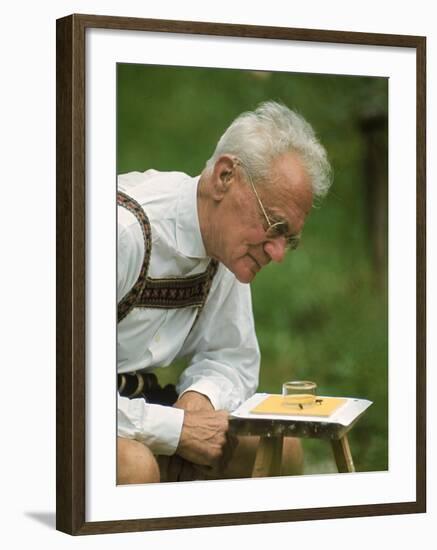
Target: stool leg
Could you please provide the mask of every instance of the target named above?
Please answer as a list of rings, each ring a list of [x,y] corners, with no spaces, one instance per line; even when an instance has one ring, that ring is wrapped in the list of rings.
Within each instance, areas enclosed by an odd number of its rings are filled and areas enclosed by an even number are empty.
[[[252,477],[266,477],[280,475],[281,471],[283,440],[283,436],[265,437],[260,437],[260,440],[257,451],[254,465],[252,473]]]
[[[355,472],[355,469],[352,457],[348,440],[346,435],[338,440],[331,440],[331,445],[333,450],[338,471],[339,473]]]

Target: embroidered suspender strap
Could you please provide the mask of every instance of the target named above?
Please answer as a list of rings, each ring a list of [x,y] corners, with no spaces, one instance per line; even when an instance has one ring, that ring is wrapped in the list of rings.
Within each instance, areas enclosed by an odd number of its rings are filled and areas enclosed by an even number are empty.
[[[117,204],[122,206],[135,215],[142,230],[144,241],[144,255],[143,262],[139,276],[136,282],[129,292],[125,295],[118,305],[118,312],[117,319],[119,323],[134,307],[146,284],[147,278],[146,278],[150,260],[152,239],[151,238],[151,230],[149,221],[143,209],[138,202],[124,193],[119,191],[117,194]]]
[[[204,272],[187,277],[175,278],[151,278],[147,276],[151,252],[151,230],[149,221],[142,207],[134,199],[119,191],[117,197],[117,203],[126,208],[135,215],[142,229],[144,240],[145,251],[142,268],[135,284],[118,305],[118,323],[134,308],[146,308],[173,309],[191,307],[198,307],[196,321],[206,301],[215,274],[218,268],[218,262],[212,258]]]
[[[205,272],[182,278],[171,278],[153,279],[148,277],[142,292],[137,301],[135,307],[144,307],[168,309],[191,307],[195,307],[202,308],[205,302],[212,283],[213,278],[218,268],[218,262],[211,259]]]

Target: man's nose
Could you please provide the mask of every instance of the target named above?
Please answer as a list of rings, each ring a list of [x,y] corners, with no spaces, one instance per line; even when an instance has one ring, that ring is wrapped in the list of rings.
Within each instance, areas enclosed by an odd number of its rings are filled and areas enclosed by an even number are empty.
[[[271,260],[275,262],[282,262],[286,253],[286,238],[282,236],[268,241],[264,245],[264,250]]]

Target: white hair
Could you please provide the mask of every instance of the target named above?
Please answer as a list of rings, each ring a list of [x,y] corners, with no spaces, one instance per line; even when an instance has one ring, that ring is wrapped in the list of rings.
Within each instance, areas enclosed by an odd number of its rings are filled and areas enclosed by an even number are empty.
[[[255,183],[263,183],[267,181],[272,161],[277,157],[289,151],[298,153],[311,180],[313,194],[314,198],[321,198],[326,195],[332,182],[331,169],[325,149],[318,140],[312,127],[303,117],[283,105],[273,101],[268,101],[259,105],[255,111],[242,113],[234,120],[221,137],[211,158],[206,162],[206,170],[211,173],[215,163],[221,155],[226,154],[234,155],[239,158]]]

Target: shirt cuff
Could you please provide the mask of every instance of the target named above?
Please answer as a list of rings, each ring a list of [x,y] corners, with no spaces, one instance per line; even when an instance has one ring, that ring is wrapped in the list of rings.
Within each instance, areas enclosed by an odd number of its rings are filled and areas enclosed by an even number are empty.
[[[209,398],[215,410],[225,409],[225,406],[223,392],[217,385],[209,380],[199,380],[187,388],[182,391],[179,397],[185,393],[189,391],[194,391],[204,395]]]
[[[166,406],[145,403],[142,399],[136,399],[130,400],[119,396],[118,401],[118,436],[131,439],[135,439],[144,443],[155,455],[170,455],[174,454],[178,446],[182,429],[184,414],[183,409]]]

